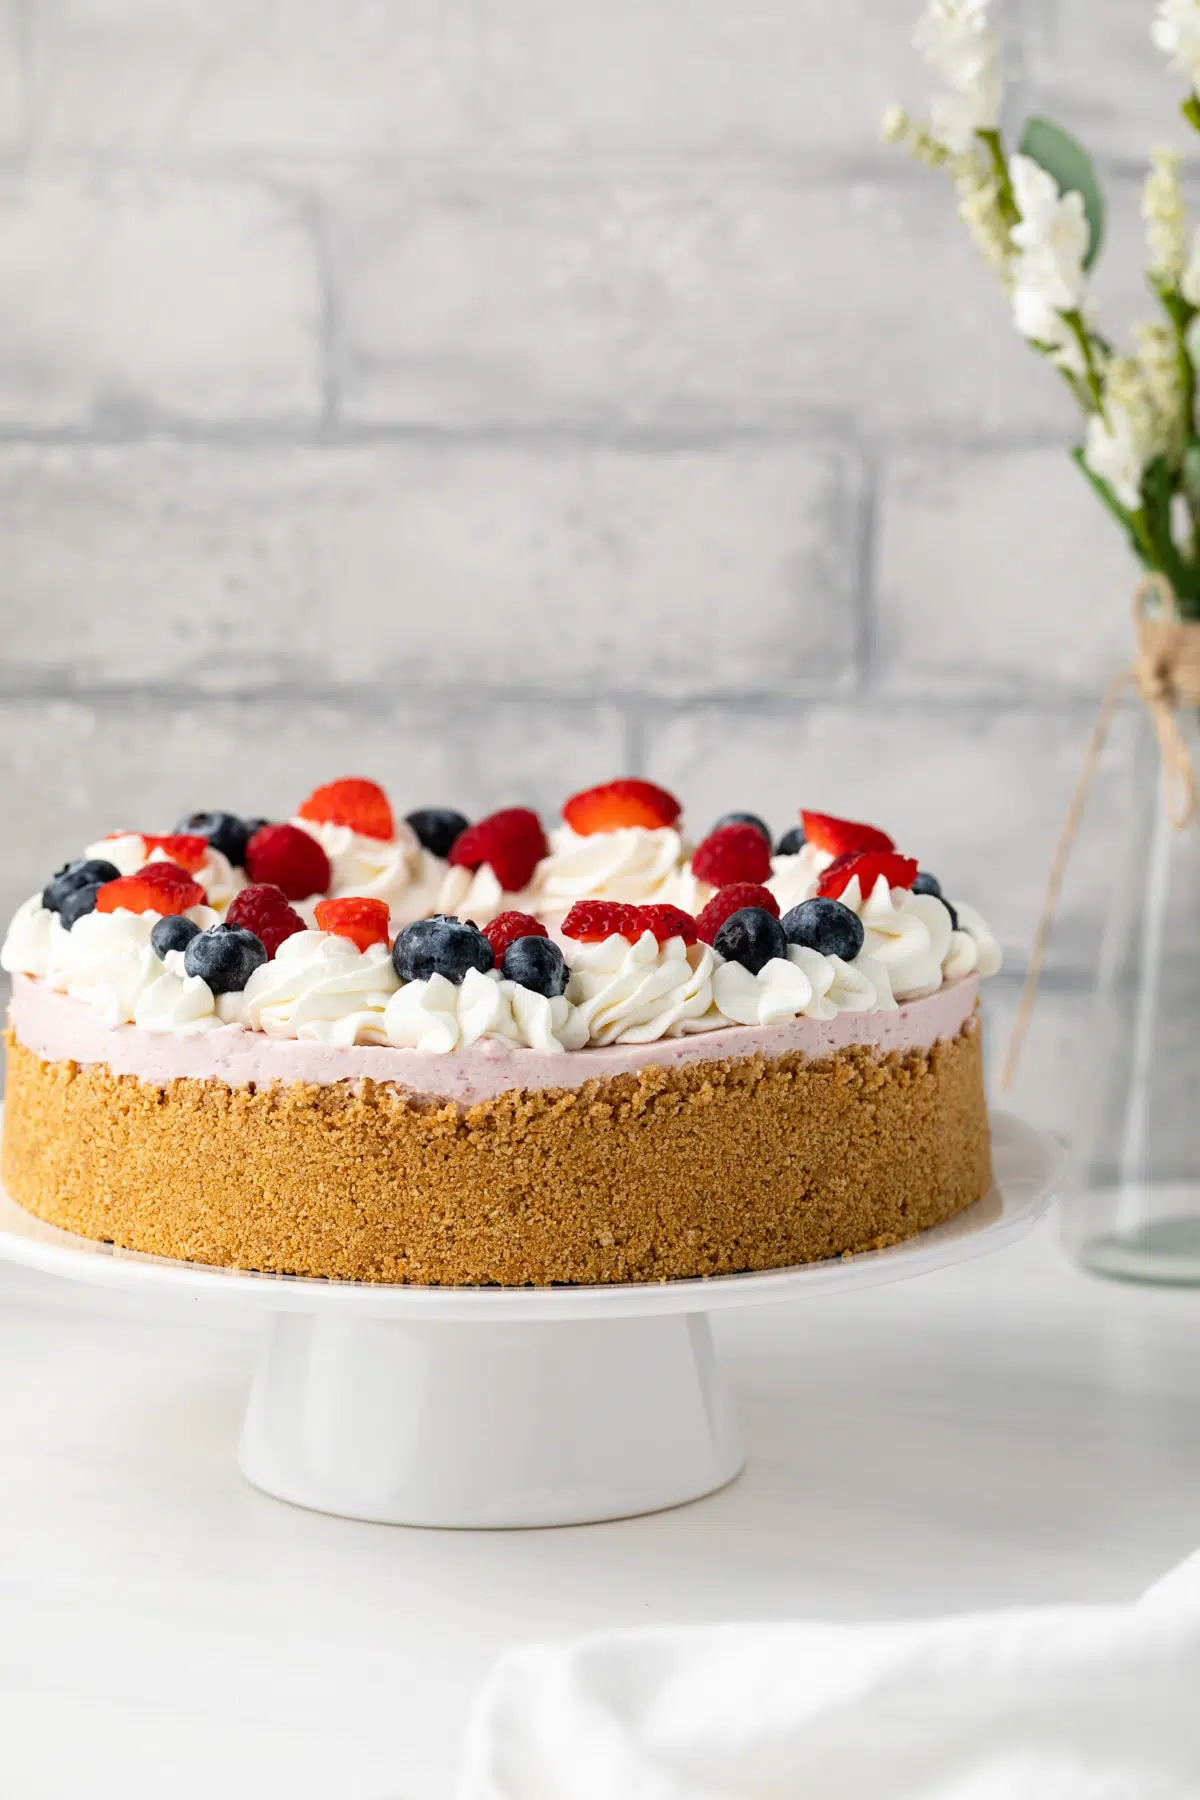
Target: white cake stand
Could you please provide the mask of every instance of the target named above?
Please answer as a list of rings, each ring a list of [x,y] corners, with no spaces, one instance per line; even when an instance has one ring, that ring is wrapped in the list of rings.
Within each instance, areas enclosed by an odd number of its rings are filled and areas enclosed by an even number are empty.
[[[246,1273],[148,1256],[74,1236],[27,1215],[0,1188],[0,1259],[98,1285],[256,1309],[266,1314],[266,1333],[241,1437],[240,1469],[256,1487],[299,1505],[359,1519],[426,1526],[519,1527],[589,1522],[653,1511],[692,1500],[725,1485],[742,1469],[743,1455],[706,1315],[716,1309],[801,1298],[919,1275],[1009,1244],[1027,1232],[1048,1207],[1062,1176],[1065,1155],[1055,1140],[1006,1114],[993,1118],[995,1185],[985,1198],[951,1222],[887,1250],[776,1271],[659,1284],[509,1289],[384,1286]]]

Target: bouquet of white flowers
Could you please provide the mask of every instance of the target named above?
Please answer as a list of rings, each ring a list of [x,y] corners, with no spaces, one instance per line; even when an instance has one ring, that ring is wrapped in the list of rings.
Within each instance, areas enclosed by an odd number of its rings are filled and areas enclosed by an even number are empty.
[[[1171,148],[1154,149],[1143,194],[1148,284],[1158,303],[1158,315],[1136,327],[1132,353],[1120,353],[1098,328],[1088,282],[1104,236],[1104,200],[1094,165],[1074,137],[1046,119],[1030,118],[1011,151],[1001,126],[1004,86],[1001,44],[989,18],[990,0],[928,0],[914,42],[945,84],[924,124],[895,106],[884,117],[884,135],[926,165],[949,174],[965,226],[1007,293],[1016,330],[1061,373],[1085,415],[1084,441],[1072,454],[1094,490],[1125,531],[1144,570],[1168,582],[1181,617],[1200,620],[1200,438],[1196,422],[1197,368],[1200,363],[1200,229],[1189,240],[1180,180],[1181,155]],[[1200,131],[1200,0],[1161,0],[1152,25],[1153,40],[1190,84],[1182,115]]]

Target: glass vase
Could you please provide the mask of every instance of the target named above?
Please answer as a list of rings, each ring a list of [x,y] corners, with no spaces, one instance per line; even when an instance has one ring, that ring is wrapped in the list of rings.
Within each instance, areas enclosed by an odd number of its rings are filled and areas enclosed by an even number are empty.
[[[1073,1178],[1060,1211],[1064,1243],[1078,1263],[1097,1274],[1146,1282],[1200,1285],[1200,820],[1181,827],[1171,822],[1165,803],[1161,755],[1150,715],[1139,707],[1130,785],[1128,822],[1104,935],[1084,1075],[1084,1091],[1074,1146]],[[1189,709],[1176,714],[1192,759],[1200,753],[1196,711]]]

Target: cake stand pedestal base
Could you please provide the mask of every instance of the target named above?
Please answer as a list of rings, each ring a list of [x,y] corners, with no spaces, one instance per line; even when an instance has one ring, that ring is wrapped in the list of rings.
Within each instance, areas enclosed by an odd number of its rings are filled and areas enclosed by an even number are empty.
[[[270,1318],[240,1442],[240,1467],[255,1487],[304,1507],[379,1522],[458,1527],[548,1526],[612,1519],[674,1506],[709,1493],[737,1476],[743,1457],[706,1318],[698,1314],[549,1323],[435,1323],[282,1313]]]
[[[708,1314],[719,1309],[802,1299],[928,1273],[1012,1243],[1042,1216],[1062,1179],[1064,1156],[1055,1140],[1002,1113],[992,1118],[994,1184],[989,1194],[950,1221],[887,1249],[799,1267],[720,1277],[591,1287],[471,1288],[400,1286],[272,1275],[165,1259],[74,1236],[25,1213],[0,1190],[0,1259],[106,1287],[265,1314],[266,1336],[242,1435],[241,1468],[251,1482],[271,1495],[315,1509],[371,1521],[454,1527],[541,1526],[596,1521],[666,1508],[710,1493],[735,1477],[743,1462],[709,1331]]]

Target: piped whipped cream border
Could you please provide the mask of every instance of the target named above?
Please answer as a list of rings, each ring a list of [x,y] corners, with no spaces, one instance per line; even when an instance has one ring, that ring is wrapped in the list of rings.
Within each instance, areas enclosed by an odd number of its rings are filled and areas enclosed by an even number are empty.
[[[571,1089],[648,1067],[676,1068],[697,1062],[801,1052],[815,1062],[851,1046],[864,1046],[882,1055],[929,1049],[935,1042],[956,1037],[974,1017],[979,985],[975,974],[947,982],[935,992],[886,1011],[841,1013],[831,1019],[794,1018],[762,1026],[735,1025],[680,1039],[585,1048],[566,1055],[552,1055],[491,1039],[480,1040],[467,1050],[432,1057],[422,1050],[370,1045],[335,1047],[315,1041],[271,1038],[236,1024],[193,1035],[147,1031],[133,1025],[108,1026],[90,1006],[20,973],[14,979],[9,1018],[18,1042],[45,1060],[107,1065],[115,1075],[130,1075],[161,1087],[176,1079],[219,1080],[236,1087],[368,1079],[391,1084],[412,1098],[470,1105],[512,1090]]]

